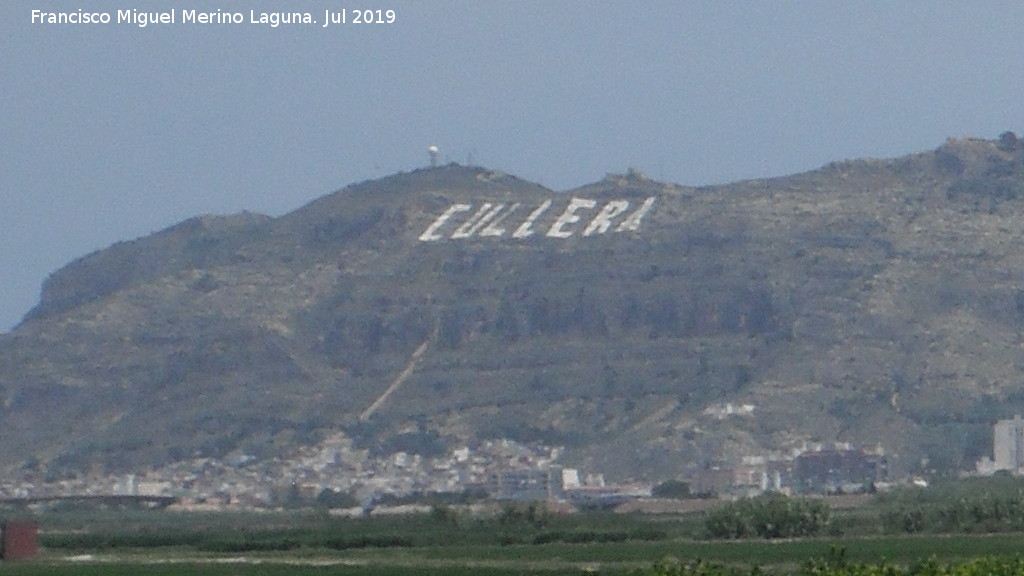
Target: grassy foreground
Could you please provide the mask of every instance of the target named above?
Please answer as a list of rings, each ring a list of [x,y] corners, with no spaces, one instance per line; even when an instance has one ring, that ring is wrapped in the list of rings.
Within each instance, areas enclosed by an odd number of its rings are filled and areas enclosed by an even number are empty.
[[[886,535],[864,527],[856,530],[856,515],[841,519],[849,529],[844,536],[791,539],[710,541],[702,538],[701,515],[652,516],[593,513],[559,516],[526,507],[481,517],[437,507],[431,513],[407,516],[344,519],[307,511],[254,514],[194,514],[148,511],[52,511],[39,516],[43,553],[33,561],[0,564],[0,575],[167,575],[174,574],[221,575],[427,575],[621,574],[671,576],[731,576],[761,573],[830,576],[885,574],[889,576],[958,574],[964,576],[1024,573],[1017,556],[1024,550],[1024,534]]]
[[[1024,535],[996,535],[992,536],[932,536],[810,539],[780,542],[758,541],[722,542],[665,541],[576,544],[431,546],[402,548],[369,548],[346,551],[301,548],[290,551],[237,554],[200,553],[186,546],[151,549],[112,549],[92,554],[67,554],[48,548],[40,558],[27,562],[0,564],[0,575],[164,575],[179,574],[212,575],[310,575],[343,574],[374,576],[444,574],[448,575],[603,574],[675,576],[734,576],[760,573],[807,576],[885,575],[889,576],[1004,575],[1024,573],[1019,551],[1024,549]]]

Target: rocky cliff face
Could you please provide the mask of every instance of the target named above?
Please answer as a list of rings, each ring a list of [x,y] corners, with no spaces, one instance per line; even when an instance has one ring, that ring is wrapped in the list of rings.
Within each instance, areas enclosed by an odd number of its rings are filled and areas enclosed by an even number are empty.
[[[0,464],[16,468],[28,461],[60,472],[98,466],[127,470],[202,454],[274,455],[341,429],[369,444],[412,429],[429,443],[503,437],[564,444],[568,460],[622,477],[662,477],[724,459],[832,440],[885,447],[896,470],[967,467],[989,449],[991,422],[1024,409],[1020,378],[1024,308],[1024,150],[1011,133],[997,141],[951,140],[935,151],[895,159],[845,161],[790,177],[695,189],[655,182],[633,172],[572,190],[558,193],[495,171],[451,165],[353,185],[276,219],[252,214],[194,218],[155,234],[82,257],[47,279],[39,304],[13,332],[0,336],[0,421],[6,441]],[[729,413],[722,405],[753,406]]]

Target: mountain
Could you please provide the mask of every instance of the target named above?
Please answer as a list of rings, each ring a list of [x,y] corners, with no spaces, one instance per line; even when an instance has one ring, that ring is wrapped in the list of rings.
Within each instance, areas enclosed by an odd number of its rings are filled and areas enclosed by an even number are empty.
[[[454,165],[424,169],[349,186],[278,218],[243,213],[193,218],[151,235],[86,255],[52,274],[44,283],[39,303],[12,332],[0,336],[0,467],[44,467],[57,475],[85,469],[134,470],[197,456],[279,455],[340,430],[366,445],[385,446],[399,438],[407,451],[429,452],[475,439],[504,438],[564,445],[566,461],[620,478],[662,478],[741,457],[837,441],[884,448],[894,472],[967,468],[991,449],[991,423],[1024,410],[1020,372],[1024,359],[1024,145],[1008,132],[997,140],[951,139],[935,150],[895,159],[840,161],[803,174],[698,188],[655,182],[634,171],[560,193],[494,170]]]

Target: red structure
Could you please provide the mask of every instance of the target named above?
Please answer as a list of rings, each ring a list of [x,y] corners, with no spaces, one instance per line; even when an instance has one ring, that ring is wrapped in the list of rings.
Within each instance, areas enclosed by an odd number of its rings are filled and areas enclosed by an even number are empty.
[[[35,523],[27,521],[6,521],[0,527],[0,558],[6,561],[26,559],[35,556],[38,552],[38,528]]]

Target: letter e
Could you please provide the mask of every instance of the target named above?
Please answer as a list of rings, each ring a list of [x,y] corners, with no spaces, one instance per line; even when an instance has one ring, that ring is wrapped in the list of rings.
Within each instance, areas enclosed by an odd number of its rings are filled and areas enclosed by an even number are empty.
[[[563,230],[564,226],[578,222],[581,217],[575,213],[581,209],[590,209],[596,207],[596,201],[589,199],[574,198],[570,202],[565,211],[557,219],[546,234],[547,237],[562,238],[568,238],[574,233],[570,230]]]

